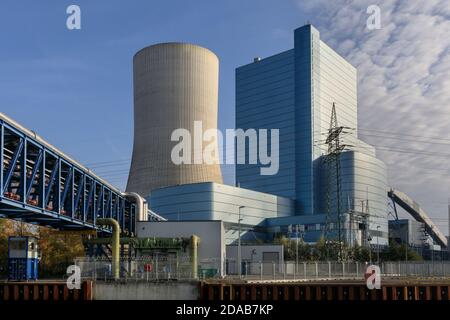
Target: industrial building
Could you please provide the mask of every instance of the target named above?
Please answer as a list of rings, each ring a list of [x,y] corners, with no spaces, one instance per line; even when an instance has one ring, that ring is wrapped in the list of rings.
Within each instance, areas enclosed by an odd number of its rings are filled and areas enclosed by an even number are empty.
[[[161,43],[146,47],[136,53],[133,59],[134,111],[134,145],[126,192],[120,190],[28,129],[0,113],[0,217],[64,231],[81,232],[85,255],[77,258],[67,270],[67,283],[37,281],[41,252],[38,238],[29,236],[10,236],[8,242],[8,282],[0,284],[0,300],[54,300],[94,296],[119,299],[134,297],[161,299],[182,297],[218,299],[253,300],[346,300],[361,299],[449,300],[450,287],[444,281],[432,287],[422,283],[412,286],[409,276],[447,276],[450,264],[435,264],[435,252],[448,247],[448,240],[417,202],[400,191],[387,186],[387,167],[377,156],[375,148],[358,138],[358,102],[357,69],[321,40],[320,32],[308,24],[293,31],[293,48],[236,68],[236,111],[235,126],[243,135],[233,137],[236,185],[224,185],[220,166],[219,139],[204,139],[208,132],[218,130],[219,57],[208,49],[188,43]],[[421,251],[432,263],[389,262],[379,255],[390,241],[408,245],[400,251],[407,261],[410,247]],[[366,281],[374,262],[374,251],[384,277],[408,277],[404,285],[395,281],[377,291],[369,292]],[[180,130],[187,133],[193,148],[187,152],[173,147],[187,139],[173,133]],[[210,163],[197,153],[206,145],[218,157]],[[365,246],[370,250],[354,250],[354,255],[342,255],[343,244]],[[79,276],[87,281],[79,288],[70,289],[70,279]],[[415,219],[399,219],[396,204]],[[391,199],[396,220],[388,221],[388,203]],[[276,170],[268,172],[269,165],[266,159],[276,156]],[[299,239],[312,245],[325,237],[319,246],[300,245]],[[173,155],[182,153],[184,161],[176,162]],[[338,247],[339,255],[331,254],[329,249]],[[298,241],[287,242],[279,236],[290,237]],[[259,142],[257,150],[251,143],[253,137]],[[247,161],[256,154],[257,162]],[[92,296],[93,281],[97,292]]]
[[[432,246],[432,239],[426,232],[424,223],[408,219],[400,219],[396,220],[389,220],[389,238],[397,243],[402,244],[408,244],[409,247],[414,248],[421,248],[427,246]]]
[[[257,274],[270,275],[282,271],[284,267],[284,249],[282,245],[267,245],[244,245],[240,247],[241,259],[241,274]],[[226,255],[227,259],[226,264],[226,274],[238,274],[238,264],[239,246],[235,245],[228,245],[226,248]]]
[[[236,127],[245,129],[252,128],[280,128],[280,170],[276,176],[264,176],[256,174],[260,165],[236,165],[236,182],[242,187],[275,194],[296,200],[296,209],[290,218],[270,219],[267,225],[274,229],[286,230],[287,225],[307,225],[305,237],[306,241],[316,241],[327,227],[332,229],[338,225],[336,197],[336,190],[327,190],[327,181],[334,179],[325,164],[325,156],[328,151],[325,141],[329,132],[333,104],[336,109],[337,125],[347,131],[341,138],[340,144],[345,146],[340,157],[340,200],[341,222],[347,239],[353,239],[363,245],[361,230],[352,228],[352,214],[355,219],[368,213],[367,226],[373,240],[386,245],[388,238],[387,221],[386,168],[383,162],[376,158],[375,149],[358,139],[357,118],[357,72],[355,68],[320,39],[320,33],[310,24],[294,30],[294,48],[264,59],[255,59],[253,63],[237,68],[236,73]],[[332,222],[332,226],[327,226],[327,215]],[[362,209],[361,202],[366,203]]]
[[[242,238],[246,240],[267,239],[266,224],[267,219],[272,218],[286,217],[293,214],[295,206],[294,200],[269,194],[222,184],[208,182],[206,183],[189,184],[158,189],[152,192],[149,198],[149,204],[154,211],[159,213],[171,221],[188,220],[219,220],[224,222],[226,243],[230,244],[237,239],[239,226],[242,231]]]
[[[224,267],[226,252],[226,245],[224,240],[225,232],[224,226],[222,221],[217,221],[212,220],[208,221],[167,221],[167,223],[139,222],[137,226],[138,237],[143,238],[150,238],[154,237],[159,238],[188,238],[192,235],[198,236],[200,240],[198,251],[199,269],[214,269],[216,273],[222,276],[226,273]]]
[[[204,271],[213,276],[224,276],[230,274],[237,274],[238,252],[238,246],[228,244],[226,240],[226,230],[224,222],[219,220],[191,220],[189,221],[144,222],[138,222],[137,227],[137,234],[140,239],[150,238],[165,238],[169,237],[178,239],[183,238],[188,238],[194,234],[199,237],[198,254],[198,263],[200,277]],[[281,266],[284,262],[283,246],[279,245],[274,245],[260,244],[258,245],[241,245],[241,252],[242,256],[241,261],[243,274],[245,274],[246,265],[250,266],[252,263],[267,262],[272,272],[272,264],[276,263],[276,268],[281,270]]]
[[[294,30],[294,48],[263,59],[257,57],[252,63],[236,68],[236,127],[244,132],[245,159],[252,151],[250,145],[246,143],[245,132],[252,130],[260,134],[265,130],[279,130],[278,170],[272,175],[261,174],[266,162],[236,164],[236,186],[223,185],[219,162],[173,163],[173,146],[179,142],[171,136],[175,130],[196,131],[196,121],[203,123],[200,134],[217,128],[218,75],[219,63],[217,56],[209,50],[195,45],[178,43],[162,43],[142,49],[134,56],[134,145],[127,192],[120,191],[34,133],[0,113],[0,190],[0,216],[63,230],[96,230],[102,237],[84,241],[90,256],[110,255],[105,248],[109,246],[115,278],[120,276],[120,253],[130,260],[143,256],[157,259],[162,254],[179,264],[179,254],[194,256],[186,270],[196,277],[199,271],[222,276],[228,272],[249,271],[239,262],[253,262],[256,257],[271,264],[282,263],[284,258],[280,246],[270,247],[271,240],[280,235],[294,236],[312,244],[322,237],[355,245],[383,247],[388,244],[389,238],[415,246],[419,243],[419,228],[423,229],[432,245],[446,249],[448,240],[418,204],[401,191],[387,188],[386,166],[376,155],[375,148],[359,140],[357,126],[357,94],[356,69],[320,40],[320,33],[310,24]],[[418,223],[404,222],[398,219],[396,203],[412,216]],[[387,205],[389,198],[393,201],[397,221],[388,223]],[[131,264],[123,267],[131,273],[150,266],[136,264],[135,271]],[[240,242],[243,256],[237,259],[236,247]],[[216,139],[207,145],[218,151],[218,143]],[[189,157],[198,160],[194,149]],[[226,262],[235,260],[233,266]]]
[[[173,165],[169,156],[174,143],[169,140],[171,131],[179,127],[192,130],[194,121],[203,119],[213,128],[217,123],[217,86],[218,58],[209,50],[186,44],[161,44],[148,47],[137,53],[134,59],[135,113],[135,138],[132,162],[127,190],[140,193],[146,198],[151,209],[169,220],[220,220],[224,222],[227,244],[236,240],[238,227],[242,229],[242,238],[270,240],[275,234],[286,233],[293,224],[302,226],[304,241],[315,242],[327,232],[330,238],[343,234],[341,239],[356,244],[367,245],[368,234],[378,245],[386,245],[388,241],[386,166],[376,157],[375,149],[358,139],[357,122],[357,70],[321,40],[319,32],[309,24],[295,30],[293,49],[263,59],[257,58],[254,62],[236,69],[236,129],[279,129],[279,172],[274,175],[261,175],[260,170],[265,164],[236,164],[236,180],[238,187],[223,185],[219,164]],[[349,133],[341,136],[341,144],[345,146],[339,158],[339,170],[340,192],[326,187],[335,179],[326,164],[327,146],[324,142],[330,129],[333,106],[338,126],[345,128]],[[246,155],[251,151],[246,143]]]

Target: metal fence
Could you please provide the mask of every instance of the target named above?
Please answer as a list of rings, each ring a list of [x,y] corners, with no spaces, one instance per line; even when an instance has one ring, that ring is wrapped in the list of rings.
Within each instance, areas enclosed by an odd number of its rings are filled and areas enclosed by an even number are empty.
[[[366,270],[369,265],[368,263],[358,262],[300,262],[297,264],[293,262],[278,263],[274,262],[242,262],[241,275],[238,274],[237,265],[234,261],[227,261],[227,273],[228,277],[235,277],[247,280],[310,280],[355,279],[363,279]],[[382,277],[422,277],[426,278],[435,277],[450,277],[450,261],[446,261],[432,262],[428,261],[412,262],[383,262],[379,264]]]
[[[194,278],[191,258],[187,256],[171,257],[162,256],[148,258],[146,257],[120,260],[120,278],[124,280],[142,280],[147,281],[170,280],[189,280]],[[75,265],[79,266],[81,270],[81,279],[109,280],[113,278],[112,268],[112,264],[110,260],[105,258],[79,258],[75,260]]]
[[[320,280],[343,279],[363,279],[365,271],[369,264],[361,262],[301,262],[297,264],[293,262],[242,262],[240,275],[235,260],[225,260],[222,267],[220,260],[216,259],[199,260],[196,276],[192,268],[192,262],[189,256],[170,257],[162,256],[160,257],[143,257],[131,260],[121,259],[120,264],[120,279],[125,280],[148,281],[187,280],[198,279],[227,278],[249,280]],[[379,265],[382,277],[450,277],[450,261],[431,262],[427,261],[419,262],[384,262]],[[80,267],[82,279],[108,280],[112,278],[112,265],[108,259],[94,258],[79,258],[74,263]]]

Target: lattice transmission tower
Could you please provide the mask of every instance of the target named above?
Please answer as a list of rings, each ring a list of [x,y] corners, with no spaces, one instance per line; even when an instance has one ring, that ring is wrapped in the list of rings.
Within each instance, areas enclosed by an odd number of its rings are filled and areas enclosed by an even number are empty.
[[[327,153],[324,160],[327,173],[326,184],[327,184],[326,191],[327,210],[325,233],[325,238],[327,246],[328,257],[329,255],[330,246],[333,247],[337,240],[338,250],[338,257],[339,261],[343,258],[343,254],[342,250],[344,237],[342,216],[341,177],[340,154],[350,145],[342,144],[341,139],[342,135],[348,133],[350,128],[338,125],[335,102],[333,103],[331,117],[330,125],[325,143],[328,147]],[[333,230],[337,230],[337,239],[332,236]]]

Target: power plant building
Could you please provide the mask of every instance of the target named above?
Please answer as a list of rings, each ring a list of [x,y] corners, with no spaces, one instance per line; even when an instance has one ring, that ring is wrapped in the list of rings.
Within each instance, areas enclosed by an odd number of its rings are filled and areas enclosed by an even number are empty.
[[[337,224],[336,189],[331,193],[326,189],[331,176],[337,174],[329,172],[324,160],[328,147],[325,142],[329,131],[333,104],[335,105],[338,125],[345,128],[346,134],[342,135],[340,143],[348,148],[340,155],[340,205],[342,229],[348,239],[362,244],[366,240],[361,229],[364,223],[354,223],[364,219],[369,228],[363,232],[372,236],[373,241],[383,244],[388,244],[387,203],[387,185],[386,168],[383,162],[376,158],[375,149],[358,139],[357,122],[357,72],[355,68],[320,39],[320,33],[312,25],[306,25],[294,31],[294,48],[264,59],[257,59],[252,63],[236,69],[236,127],[244,129],[279,129],[280,143],[279,151],[280,161],[280,171],[274,176],[259,175],[261,164],[237,164],[236,169],[236,181],[241,187],[274,194],[296,200],[295,214],[291,217],[268,220],[268,226],[277,231],[286,230],[288,226],[298,224],[306,226],[306,239],[312,241],[317,240],[327,227],[327,215],[332,217],[334,230]],[[363,210],[361,202],[365,202]]]
[[[141,50],[134,58],[135,134],[133,157],[127,191],[138,192],[146,197],[152,210],[172,221],[220,220],[224,222],[226,242],[230,243],[237,239],[237,227],[244,229],[244,237],[269,239],[276,234],[287,233],[295,224],[303,227],[305,241],[316,242],[330,227],[332,236],[336,236],[336,221],[340,222],[343,235],[350,243],[367,245],[369,236],[374,244],[384,245],[388,244],[387,187],[386,166],[376,157],[375,148],[358,139],[357,120],[357,70],[320,39],[320,33],[311,25],[306,25],[294,31],[294,48],[267,58],[254,60],[254,62],[236,69],[236,129],[279,129],[279,171],[274,175],[261,175],[262,164],[236,164],[236,180],[238,187],[223,185],[219,164],[174,165],[171,160],[171,151],[175,143],[169,139],[174,129],[183,128],[193,132],[194,121],[201,120],[205,130],[217,126],[218,59],[216,55],[206,49],[187,44],[158,44]],[[341,143],[347,146],[339,158],[340,197],[337,203],[337,193],[327,189],[331,174],[324,161],[328,151],[325,142],[329,131],[333,104],[336,110],[337,122],[349,132],[342,137]],[[337,218],[338,202],[341,215]],[[246,155],[250,150],[246,144]]]
[[[217,183],[197,183],[163,188],[153,191],[149,199],[150,208],[170,221],[191,220],[203,221],[208,220],[223,221],[226,231],[225,236],[226,244],[230,244],[237,239],[237,231],[239,222],[244,238],[252,240],[256,237],[261,239],[266,237],[266,219],[292,216],[295,209],[295,201],[274,195]]]

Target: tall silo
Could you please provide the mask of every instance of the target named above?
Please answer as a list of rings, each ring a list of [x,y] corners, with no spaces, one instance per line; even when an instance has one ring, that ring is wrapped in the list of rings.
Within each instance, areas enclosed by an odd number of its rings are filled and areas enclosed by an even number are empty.
[[[219,62],[217,56],[209,50],[195,45],[182,43],[163,43],[146,47],[135,54],[133,63],[134,73],[134,141],[132,161],[128,180],[127,191],[137,192],[146,198],[152,190],[168,186],[201,182],[212,182],[223,183],[219,164],[174,164],[171,159],[172,148],[178,143],[171,140],[172,132],[176,129],[183,128],[189,130],[194,141],[194,121],[202,121],[203,131],[217,128],[218,97],[218,82]]]

